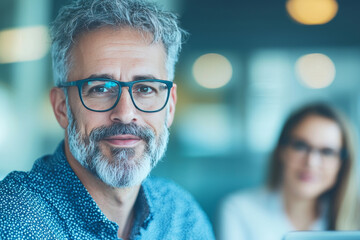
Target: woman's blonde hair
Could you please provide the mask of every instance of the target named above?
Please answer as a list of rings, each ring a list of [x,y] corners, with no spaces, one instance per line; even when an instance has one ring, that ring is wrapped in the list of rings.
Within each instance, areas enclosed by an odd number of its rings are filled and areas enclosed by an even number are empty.
[[[282,183],[283,175],[283,165],[280,158],[283,149],[291,138],[292,131],[308,116],[320,116],[332,120],[337,123],[341,130],[343,143],[341,154],[341,159],[342,163],[338,174],[336,182],[332,188],[323,194],[320,198],[326,198],[329,204],[329,208],[327,223],[328,230],[354,230],[359,229],[358,202],[358,197],[356,173],[356,155],[355,144],[356,140],[353,134],[352,128],[342,113],[330,106],[324,103],[317,103],[303,107],[289,116],[284,125],[277,143],[270,160],[270,163],[267,183],[270,190],[275,190],[279,188]]]

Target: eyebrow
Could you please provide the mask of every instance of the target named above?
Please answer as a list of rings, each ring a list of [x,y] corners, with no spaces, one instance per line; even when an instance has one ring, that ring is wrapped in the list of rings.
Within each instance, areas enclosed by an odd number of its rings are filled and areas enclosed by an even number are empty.
[[[133,81],[139,80],[150,79],[159,79],[154,76],[150,74],[147,75],[143,75],[135,76],[133,79]]]
[[[113,75],[105,74],[93,74],[88,77],[89,78],[101,78],[110,79],[114,79],[114,76]]]
[[[107,74],[93,74],[88,77],[89,78],[102,78],[111,80],[115,80],[115,77],[113,75]],[[131,81],[143,80],[148,79],[159,79],[157,78],[153,75],[151,74],[147,74],[149,75],[140,75],[134,76],[132,80]]]
[[[315,148],[326,149],[330,149],[335,150],[338,148],[334,146],[328,146],[330,145],[319,147],[313,146],[313,145],[304,139],[300,137],[293,136],[292,138],[291,136],[292,140],[299,141],[303,142],[311,147]],[[342,148],[341,146],[340,150]]]

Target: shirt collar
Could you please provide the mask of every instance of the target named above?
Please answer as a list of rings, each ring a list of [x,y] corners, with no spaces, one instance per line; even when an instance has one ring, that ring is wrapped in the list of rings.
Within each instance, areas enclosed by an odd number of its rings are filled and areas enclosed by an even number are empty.
[[[73,171],[66,159],[64,148],[64,141],[62,141],[52,157],[48,159],[47,165],[49,173],[44,176],[45,186],[51,186],[49,190],[42,192],[44,196],[58,211],[60,216],[66,221],[68,225],[74,225],[83,224],[83,227],[89,227],[94,224],[104,223],[108,225],[116,231],[117,227],[114,223],[110,222],[102,212],[87,190]],[[44,165],[43,161],[35,164],[34,169],[38,165]],[[75,229],[77,228],[69,227],[69,229]]]
[[[149,225],[149,224],[153,218],[153,213],[154,213],[152,204],[150,200],[151,196],[151,192],[148,185],[148,181],[146,180],[145,180],[142,185],[139,191],[139,193],[137,199],[135,203],[135,216],[134,227],[133,225],[131,236],[141,235],[141,231],[147,229]]]
[[[101,211],[87,190],[76,175],[70,166],[66,158],[64,150],[64,140],[59,145],[52,157],[42,158],[34,164],[33,170],[41,168],[45,173],[42,184],[38,184],[40,187],[39,191],[58,211],[61,217],[70,225],[76,225],[83,222],[83,228],[93,229],[93,224],[98,225],[107,226],[108,229],[116,234],[118,228],[117,224],[109,220]],[[135,220],[131,236],[139,235],[142,230],[146,230],[153,217],[153,208],[151,202],[151,190],[146,179],[140,189],[135,205]],[[69,229],[77,229],[70,226]]]

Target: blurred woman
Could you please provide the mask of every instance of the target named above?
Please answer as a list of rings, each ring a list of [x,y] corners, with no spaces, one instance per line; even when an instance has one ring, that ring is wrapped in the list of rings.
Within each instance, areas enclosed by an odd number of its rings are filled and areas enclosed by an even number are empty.
[[[221,209],[219,236],[220,240],[280,240],[286,232],[298,230],[353,230],[358,229],[357,206],[357,192],[355,171],[356,167],[355,163],[356,159],[354,145],[354,140],[348,123],[338,111],[325,104],[317,104],[304,107],[291,115],[285,123],[270,161],[268,181],[265,188],[243,192],[237,192],[226,198]]]

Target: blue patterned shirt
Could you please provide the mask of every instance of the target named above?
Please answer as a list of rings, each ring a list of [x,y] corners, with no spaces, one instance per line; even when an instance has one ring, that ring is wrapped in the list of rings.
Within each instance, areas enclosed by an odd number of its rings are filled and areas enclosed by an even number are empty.
[[[107,218],[102,212],[73,171],[67,161],[64,152],[64,143],[62,142],[54,154],[43,157],[37,160],[30,172],[11,172],[0,184],[0,239],[118,239],[117,235],[118,225]],[[135,205],[135,218],[130,239],[152,240],[179,239],[203,239],[209,240],[214,239],[212,229],[206,216],[191,196],[172,182],[157,178],[148,178],[142,183]]]

